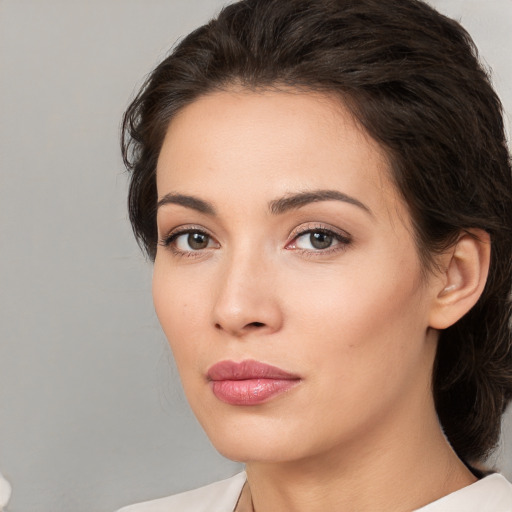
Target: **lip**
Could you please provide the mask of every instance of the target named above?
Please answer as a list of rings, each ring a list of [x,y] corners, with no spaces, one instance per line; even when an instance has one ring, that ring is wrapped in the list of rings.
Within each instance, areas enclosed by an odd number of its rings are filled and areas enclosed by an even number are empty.
[[[253,360],[245,360],[240,362],[228,361],[222,361],[212,366],[207,373],[207,377],[214,395],[223,402],[233,405],[256,405],[264,403],[288,391],[299,383],[301,379],[298,375],[292,374],[280,368]]]

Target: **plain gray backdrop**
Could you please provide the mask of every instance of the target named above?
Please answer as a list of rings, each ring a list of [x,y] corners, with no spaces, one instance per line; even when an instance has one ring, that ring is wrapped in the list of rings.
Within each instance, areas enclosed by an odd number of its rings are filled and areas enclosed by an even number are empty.
[[[150,292],[151,265],[144,260],[133,239],[125,210],[127,183],[118,150],[119,122],[123,111],[145,76],[179,38],[214,15],[226,1],[213,0],[0,0],[0,469],[14,486],[10,512],[110,512],[125,504],[166,495],[234,474],[241,467],[217,455],[187,408],[166,343],[153,311]],[[508,112],[512,112],[512,0],[431,0],[432,5],[463,22],[477,42],[487,63],[493,68],[495,83]],[[512,419],[508,416],[502,446],[492,461],[512,479]]]

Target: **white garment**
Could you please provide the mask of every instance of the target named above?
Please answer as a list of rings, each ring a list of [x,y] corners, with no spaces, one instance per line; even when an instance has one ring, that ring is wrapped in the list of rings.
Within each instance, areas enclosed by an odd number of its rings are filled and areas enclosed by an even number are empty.
[[[246,479],[245,471],[229,479],[220,481],[191,491],[122,508],[116,512],[233,512]]]
[[[0,476],[0,512],[2,512],[2,511],[6,505],[7,505],[11,495],[11,487],[8,481],[4,479],[1,473]]]
[[[246,475],[242,472],[229,479],[220,481],[197,489],[172,496],[142,503],[122,508],[117,512],[233,512],[246,479]],[[415,511],[416,512],[512,512],[512,485],[502,475],[495,473],[483,478],[475,483],[446,496]]]

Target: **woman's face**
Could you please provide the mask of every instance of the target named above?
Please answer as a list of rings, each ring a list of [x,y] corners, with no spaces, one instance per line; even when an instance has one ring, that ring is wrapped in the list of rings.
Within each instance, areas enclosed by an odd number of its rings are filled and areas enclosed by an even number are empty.
[[[291,461],[331,451],[337,447],[345,449],[379,438],[411,432],[431,401],[430,378],[437,336],[429,329],[430,306],[437,291],[435,279],[423,277],[407,210],[389,177],[389,167],[382,149],[368,137],[336,99],[312,93],[286,92],[252,92],[242,90],[206,95],[182,110],[169,126],[157,166],[159,244],[154,268],[153,291],[157,314],[172,349],[190,405],[218,451],[232,459],[247,461]]]

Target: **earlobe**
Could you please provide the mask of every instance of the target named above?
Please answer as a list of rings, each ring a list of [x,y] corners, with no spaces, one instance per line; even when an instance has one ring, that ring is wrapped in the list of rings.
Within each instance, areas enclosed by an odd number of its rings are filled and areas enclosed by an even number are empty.
[[[454,324],[475,305],[484,289],[489,269],[491,245],[489,234],[483,230],[475,229],[463,234],[454,246],[444,256],[444,268],[434,300],[430,316],[430,327],[437,329],[444,329]]]

